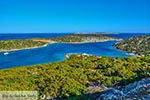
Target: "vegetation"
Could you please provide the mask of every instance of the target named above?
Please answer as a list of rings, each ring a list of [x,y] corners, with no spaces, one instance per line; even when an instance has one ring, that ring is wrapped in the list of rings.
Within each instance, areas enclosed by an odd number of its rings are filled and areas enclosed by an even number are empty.
[[[104,36],[106,35],[94,34],[72,34],[70,35],[63,36],[54,38],[50,39],[57,42],[68,42],[66,43],[71,42],[95,42],[109,40],[116,40],[118,39],[114,37]]]
[[[86,99],[90,96],[78,96],[84,94],[88,87],[87,84],[95,82],[100,82],[101,85],[104,85],[109,87],[116,86],[124,86],[130,83],[142,79],[140,78],[150,77],[150,56],[140,57],[118,58],[100,57],[84,55],[71,55],[68,60],[63,61],[65,62],[60,62],[49,64],[43,64],[31,66],[20,67],[16,68],[6,69],[0,70],[0,89],[1,91],[8,90],[6,91],[15,90],[35,90],[39,91],[40,96],[41,95],[45,94],[48,98],[55,97],[59,98],[60,97],[66,97],[70,96],[68,100],[88,100]],[[66,100],[68,99],[64,99],[62,100]]]
[[[116,48],[118,48],[118,49],[126,51],[130,53],[134,53],[140,55],[146,55],[150,54],[150,35],[142,35],[144,36],[139,36],[130,38],[126,40],[121,41],[120,43],[116,44]]]
[[[22,49],[27,48],[38,47],[42,46],[46,43],[38,41],[34,41],[30,39],[25,39],[27,40],[0,40],[0,51],[7,51],[17,49]]]

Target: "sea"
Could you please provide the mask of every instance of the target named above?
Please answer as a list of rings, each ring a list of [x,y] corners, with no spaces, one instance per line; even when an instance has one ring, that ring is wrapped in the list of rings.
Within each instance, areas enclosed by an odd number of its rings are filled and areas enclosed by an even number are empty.
[[[108,41],[106,42],[87,43],[77,44],[67,44],[61,43],[49,44],[48,46],[44,47],[31,49],[25,50],[12,51],[7,53],[5,52],[1,52],[0,55],[0,69],[4,69],[8,68],[25,66],[29,65],[40,64],[58,62],[63,61],[65,60],[64,56],[67,54],[88,54],[98,56],[118,57],[126,57],[130,56],[128,53],[118,50],[113,46],[117,41]],[[72,33],[33,33],[19,34],[12,33],[8,34],[0,34],[0,40],[20,39],[41,38],[49,38],[67,35]],[[124,39],[126,39],[130,37],[142,35],[147,34],[145,33],[119,33],[115,34],[111,33],[113,34],[104,34],[106,35]]]

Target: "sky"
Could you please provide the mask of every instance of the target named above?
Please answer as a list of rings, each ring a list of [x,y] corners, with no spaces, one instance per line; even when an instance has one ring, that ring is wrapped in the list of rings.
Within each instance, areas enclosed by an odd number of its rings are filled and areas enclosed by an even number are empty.
[[[69,32],[150,32],[150,0],[0,0],[0,33],[53,33],[60,32],[58,33],[64,32],[62,33]]]

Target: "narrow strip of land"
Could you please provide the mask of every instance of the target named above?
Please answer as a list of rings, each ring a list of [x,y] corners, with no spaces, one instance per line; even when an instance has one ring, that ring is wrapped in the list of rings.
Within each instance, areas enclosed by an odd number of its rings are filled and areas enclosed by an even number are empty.
[[[31,39],[15,40],[0,40],[0,52],[14,51],[19,50],[27,49],[38,48],[43,47],[48,44],[59,43],[67,43],[76,44],[83,43],[98,42],[104,42],[113,40],[120,41],[120,39],[108,36],[95,34],[71,34],[73,35],[68,35],[59,37],[51,38],[37,38]]]

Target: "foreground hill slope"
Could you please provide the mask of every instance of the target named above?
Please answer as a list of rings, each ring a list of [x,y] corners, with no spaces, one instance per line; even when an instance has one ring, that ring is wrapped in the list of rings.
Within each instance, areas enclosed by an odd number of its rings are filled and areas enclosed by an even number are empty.
[[[134,53],[140,55],[145,55],[150,54],[150,35],[144,35],[140,36],[134,37],[121,41],[120,43],[116,44],[116,48],[121,50],[126,51],[130,53]]]
[[[92,93],[104,91],[99,88],[95,88],[95,84],[93,89],[88,88],[92,86],[89,84],[94,84],[98,83],[97,87],[99,87],[104,86],[108,88],[111,87],[116,88],[123,87],[129,84],[130,83],[140,80],[143,78],[150,77],[150,56],[140,57],[118,58],[100,57],[84,55],[71,55],[68,60],[66,60],[63,62],[54,63],[50,64],[42,64],[38,65],[21,67],[17,68],[6,69],[0,70],[0,90],[3,91],[19,91],[32,90],[30,91],[37,90],[40,94],[41,95],[45,95],[46,98],[51,98],[55,97],[56,98],[70,96],[75,96],[73,100],[88,100],[83,97],[80,99],[76,97],[77,96],[83,95],[85,92],[89,93]],[[94,89],[99,89],[94,92],[90,92]],[[95,99],[90,99],[93,100]]]

